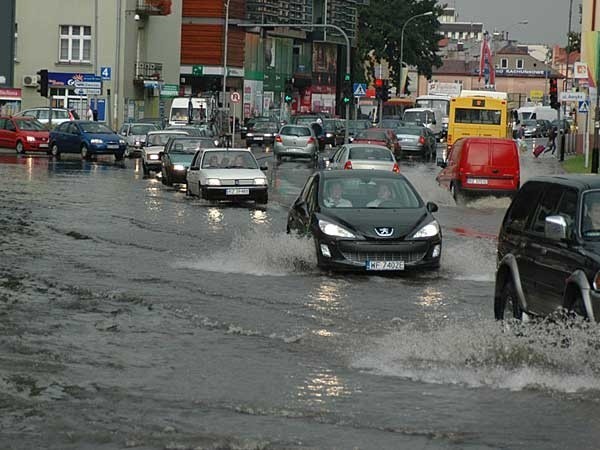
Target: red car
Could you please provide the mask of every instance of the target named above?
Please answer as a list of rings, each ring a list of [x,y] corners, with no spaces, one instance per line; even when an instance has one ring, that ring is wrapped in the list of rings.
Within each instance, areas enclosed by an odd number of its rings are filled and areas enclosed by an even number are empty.
[[[361,143],[366,144],[379,145],[384,146],[391,150],[397,160],[401,159],[401,146],[394,131],[390,129],[380,128],[371,128],[362,130],[356,134],[352,141],[353,144]]]
[[[17,117],[5,116],[0,118],[0,147],[9,148],[15,148],[17,152],[21,154],[27,151],[39,151],[48,152],[49,131],[37,119],[29,117]]]

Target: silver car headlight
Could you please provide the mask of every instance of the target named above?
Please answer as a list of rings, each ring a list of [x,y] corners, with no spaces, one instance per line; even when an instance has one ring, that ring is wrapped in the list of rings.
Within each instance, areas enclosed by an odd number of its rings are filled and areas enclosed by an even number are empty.
[[[263,177],[258,177],[260,178],[254,178],[254,184],[257,185],[267,185],[267,179]]]
[[[415,239],[433,237],[439,234],[440,230],[438,222],[434,220],[423,227],[411,236]]]
[[[247,133],[246,136],[248,137],[252,137],[255,135],[252,133]]]
[[[90,143],[94,145],[99,145],[103,144],[103,140],[101,139],[94,138],[90,140]]]
[[[356,237],[353,233],[338,225],[328,221],[320,219],[318,223],[319,227],[323,233],[329,236],[339,237],[346,238],[354,238]]]
[[[174,170],[177,171],[181,171],[185,170],[185,166],[180,164],[175,164],[173,167]]]
[[[220,186],[221,184],[221,180],[217,178],[211,178],[207,179],[207,185],[212,186]]]
[[[159,159],[159,155],[157,154],[150,154],[149,157],[150,160],[157,160]]]

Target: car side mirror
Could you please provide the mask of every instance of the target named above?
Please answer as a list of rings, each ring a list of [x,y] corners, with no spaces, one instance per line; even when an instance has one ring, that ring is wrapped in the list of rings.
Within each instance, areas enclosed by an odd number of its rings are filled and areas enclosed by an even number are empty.
[[[268,166],[266,165],[262,165],[264,166],[260,166],[260,170],[265,171],[269,170],[268,169]]]
[[[431,213],[437,212],[438,210],[438,206],[436,203],[432,202],[427,202],[426,205],[427,210]]]
[[[303,200],[298,200],[295,205],[295,208],[304,212],[307,212],[307,206],[305,201]]]
[[[559,241],[566,239],[567,235],[567,223],[565,217],[560,215],[553,215],[545,218],[544,229],[545,227],[545,237],[552,240]]]
[[[445,168],[447,167],[447,162],[440,158],[438,158],[436,162],[438,167]]]
[[[189,170],[192,171],[199,171],[200,167],[199,169],[199,166],[190,166]]]

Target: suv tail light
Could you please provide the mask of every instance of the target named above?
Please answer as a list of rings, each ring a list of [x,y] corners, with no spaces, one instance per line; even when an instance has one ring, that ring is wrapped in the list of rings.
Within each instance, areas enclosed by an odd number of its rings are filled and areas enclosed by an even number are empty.
[[[351,161],[347,161],[344,166],[344,170],[352,170],[352,165]]]
[[[281,137],[282,136],[278,135],[275,137],[275,141],[281,143],[283,142]]]
[[[392,171],[395,173],[400,173],[400,169],[397,163],[394,163],[394,165]]]

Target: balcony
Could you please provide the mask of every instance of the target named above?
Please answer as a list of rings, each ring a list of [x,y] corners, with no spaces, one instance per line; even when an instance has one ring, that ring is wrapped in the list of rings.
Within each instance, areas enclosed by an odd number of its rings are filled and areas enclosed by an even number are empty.
[[[135,65],[135,81],[140,82],[153,80],[154,81],[162,81],[162,63],[148,62],[142,61],[138,61]]]
[[[143,16],[156,15],[167,15],[171,14],[172,0],[137,0],[136,7],[136,13]]]

